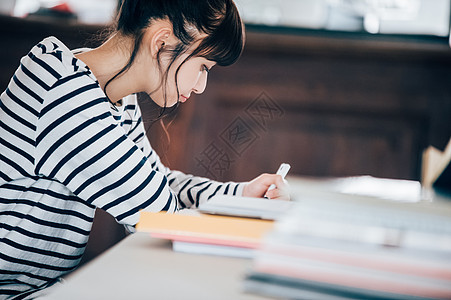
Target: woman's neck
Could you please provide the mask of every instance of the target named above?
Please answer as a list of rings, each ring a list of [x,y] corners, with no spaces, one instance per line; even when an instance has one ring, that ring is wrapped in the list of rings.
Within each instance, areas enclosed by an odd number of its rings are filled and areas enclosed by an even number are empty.
[[[99,47],[83,53],[77,54],[76,57],[84,62],[91,70],[99,82],[100,87],[105,91],[109,99],[114,103],[126,96],[140,91],[133,80],[131,72],[127,71],[109,83],[107,82],[111,79],[128,63],[133,45],[133,40],[129,38],[119,36],[117,33]],[[106,91],[104,86],[108,84]]]

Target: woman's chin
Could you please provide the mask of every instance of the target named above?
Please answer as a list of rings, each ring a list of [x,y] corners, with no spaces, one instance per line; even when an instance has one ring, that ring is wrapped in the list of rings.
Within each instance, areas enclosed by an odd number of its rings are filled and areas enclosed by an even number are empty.
[[[156,101],[156,100],[151,98],[153,102],[161,108],[170,108],[176,106],[178,103],[178,101],[169,101],[165,103],[164,101]]]

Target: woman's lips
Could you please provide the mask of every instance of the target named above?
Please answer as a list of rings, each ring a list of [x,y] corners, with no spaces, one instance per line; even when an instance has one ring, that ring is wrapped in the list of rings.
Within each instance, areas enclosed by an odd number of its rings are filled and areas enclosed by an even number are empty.
[[[182,95],[180,97],[180,102],[184,103],[184,101],[185,103],[188,99],[189,98]]]

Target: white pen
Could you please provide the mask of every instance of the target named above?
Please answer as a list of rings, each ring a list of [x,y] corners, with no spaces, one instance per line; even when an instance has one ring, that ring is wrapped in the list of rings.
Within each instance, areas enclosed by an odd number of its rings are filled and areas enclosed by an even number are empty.
[[[282,178],[285,178],[287,174],[291,167],[290,165],[286,163],[282,163],[279,168],[276,174],[282,176]],[[275,184],[271,184],[267,191],[269,191],[275,188],[276,188],[276,186]]]

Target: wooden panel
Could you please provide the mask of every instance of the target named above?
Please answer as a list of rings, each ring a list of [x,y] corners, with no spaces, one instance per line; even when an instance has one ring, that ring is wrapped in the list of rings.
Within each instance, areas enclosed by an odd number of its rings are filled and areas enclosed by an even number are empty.
[[[51,36],[57,37],[71,49],[83,47],[94,47],[100,44],[100,38],[96,37],[102,28],[98,26],[79,25],[75,26],[67,23],[57,23],[51,20],[26,20],[0,15],[0,36],[2,43],[0,50],[0,71],[0,90],[3,92],[15,70],[19,65],[20,58],[26,55],[32,47],[45,38]]]
[[[400,42],[390,41],[359,40],[322,36],[318,37],[296,35],[264,34],[250,31],[248,35],[247,49],[238,63],[228,68],[215,67],[210,76],[206,92],[196,96],[180,107],[180,114],[187,108],[193,116],[188,125],[182,117],[173,123],[171,133],[176,133],[183,127],[187,135],[181,136],[186,140],[178,144],[176,149],[170,147],[167,153],[174,166],[187,172],[216,178],[220,180],[248,180],[261,173],[274,171],[281,161],[291,162],[294,174],[320,176],[344,176],[366,174],[391,178],[420,179],[421,152],[429,143],[443,148],[451,135],[451,87],[451,54],[445,40],[408,40]],[[283,109],[283,115],[269,122],[264,130],[251,119],[243,121],[249,126],[249,137],[257,136],[255,142],[243,153],[236,154],[222,139],[223,133],[239,118],[250,118],[245,109],[263,94]],[[205,152],[217,151],[216,160],[207,168],[199,160],[206,159]]]

